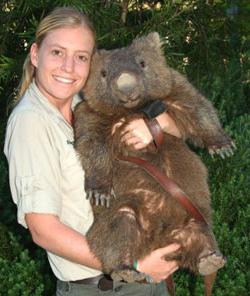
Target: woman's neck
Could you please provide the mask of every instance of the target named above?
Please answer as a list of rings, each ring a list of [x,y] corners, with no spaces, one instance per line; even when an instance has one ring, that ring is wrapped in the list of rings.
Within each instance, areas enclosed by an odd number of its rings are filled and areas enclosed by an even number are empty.
[[[67,106],[63,106],[62,108],[58,108],[60,112],[68,123],[71,125],[73,125],[73,113],[71,107],[71,103],[69,107]]]
[[[73,124],[73,113],[71,107],[72,103],[72,99],[64,102],[62,102],[55,104],[55,103],[53,104],[59,111],[67,122],[71,125]]]

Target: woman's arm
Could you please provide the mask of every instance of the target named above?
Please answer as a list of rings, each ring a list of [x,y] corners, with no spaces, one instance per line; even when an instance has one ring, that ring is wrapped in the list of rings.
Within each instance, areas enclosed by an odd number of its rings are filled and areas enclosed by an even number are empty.
[[[85,236],[69,227],[61,222],[57,216],[48,214],[29,213],[25,215],[25,219],[33,240],[36,244],[50,252],[76,263],[88,266],[97,269],[101,270],[101,265],[99,261],[90,250]]]
[[[30,213],[25,215],[25,219],[32,236],[33,241],[38,245],[50,252],[74,262],[97,269],[101,270],[101,264],[99,261],[90,250],[85,236],[74,230],[62,223],[60,221],[57,216],[49,214]],[[144,272],[152,277],[154,281],[158,282],[166,278],[178,268],[176,261],[165,261],[163,256],[174,251],[179,247],[175,244],[165,247],[154,251],[142,260],[138,260],[138,271]]]
[[[181,138],[181,134],[175,122],[170,115],[166,112],[164,112],[156,117],[156,119],[164,132],[176,137]]]

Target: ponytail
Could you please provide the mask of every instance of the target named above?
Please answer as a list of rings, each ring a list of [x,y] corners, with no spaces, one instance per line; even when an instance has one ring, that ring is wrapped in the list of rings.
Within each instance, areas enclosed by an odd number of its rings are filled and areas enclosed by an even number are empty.
[[[31,54],[28,54],[23,65],[23,71],[22,76],[18,89],[18,99],[20,99],[23,95],[32,81],[34,77],[35,71],[35,69],[31,62],[30,55]]]

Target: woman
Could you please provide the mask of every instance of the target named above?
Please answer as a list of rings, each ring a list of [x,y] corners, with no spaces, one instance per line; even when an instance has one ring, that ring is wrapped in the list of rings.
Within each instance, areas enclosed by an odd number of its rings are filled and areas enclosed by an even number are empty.
[[[21,99],[11,114],[8,123],[4,150],[9,163],[9,179],[13,199],[18,209],[18,222],[29,230],[35,243],[46,250],[51,267],[58,280],[57,289],[57,295],[99,295],[102,291],[102,287],[97,285],[103,277],[100,263],[94,256],[88,246],[85,235],[93,221],[93,217],[90,204],[86,199],[83,185],[84,173],[78,161],[73,147],[72,110],[79,99],[76,94],[82,89],[88,76],[91,58],[95,45],[95,32],[87,17],[73,8],[58,8],[42,20],[37,30],[35,43],[31,46],[30,53],[25,61],[23,77],[20,89],[20,95]],[[138,261],[137,267],[138,271],[148,274],[155,282],[159,282],[167,277],[178,268],[176,262],[167,262],[161,257],[178,249],[178,245],[172,245],[156,250],[143,259]],[[112,295],[121,288],[120,295],[164,295],[164,284],[133,284],[117,283],[106,290],[105,295]],[[152,136],[142,120],[132,122],[125,134],[124,141],[140,150],[152,141]],[[176,126],[165,112],[159,115],[157,119],[162,128],[176,136],[180,136]]]

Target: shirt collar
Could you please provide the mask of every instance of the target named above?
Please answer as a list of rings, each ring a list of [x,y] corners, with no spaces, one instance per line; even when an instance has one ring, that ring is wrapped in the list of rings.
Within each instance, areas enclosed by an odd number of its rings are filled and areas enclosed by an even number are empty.
[[[31,84],[29,86],[27,91],[31,93],[30,94],[29,96],[33,102],[33,103],[38,104],[44,108],[45,108],[47,112],[54,116],[56,119],[61,121],[62,120],[68,124],[64,117],[63,116],[60,112],[41,92],[37,86],[34,80],[33,80]],[[80,96],[77,94],[73,96],[73,99],[71,105],[72,110],[74,110],[75,107],[81,100]]]

